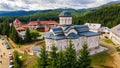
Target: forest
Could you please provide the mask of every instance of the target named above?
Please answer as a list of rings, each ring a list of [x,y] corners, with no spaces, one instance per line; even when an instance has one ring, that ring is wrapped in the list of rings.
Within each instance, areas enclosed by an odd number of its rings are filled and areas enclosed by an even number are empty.
[[[79,24],[77,25],[83,24],[87,22],[92,23],[99,23],[103,25],[101,26],[106,26],[110,28],[118,24],[119,24],[120,20],[120,4],[113,4],[111,5],[103,6],[95,8],[83,9],[78,10],[74,10],[70,9],[72,10],[66,10],[68,11],[72,14],[73,18],[73,24]],[[62,13],[63,9],[57,9],[55,10],[48,10],[40,12],[37,12],[33,14],[22,16],[4,16],[0,17],[0,21],[1,23],[6,19],[10,22],[8,23],[12,23],[15,19],[16,18],[20,19],[21,22],[25,23],[29,23],[30,21],[37,20],[39,18],[41,20],[54,20],[58,22],[59,22],[59,15],[61,11]]]

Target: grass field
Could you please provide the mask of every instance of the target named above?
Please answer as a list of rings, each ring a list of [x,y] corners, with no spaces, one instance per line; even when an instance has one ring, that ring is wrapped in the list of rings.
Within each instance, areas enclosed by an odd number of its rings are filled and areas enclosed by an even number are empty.
[[[29,55],[27,54],[23,54],[18,52],[19,56],[23,57],[21,59],[22,63],[21,68],[38,68],[38,63],[37,65],[38,57]]]
[[[107,52],[109,51],[105,51],[100,53],[90,56],[92,57],[90,57],[91,59],[91,63],[92,61],[91,65],[98,68],[112,68],[111,64],[114,62],[112,62],[113,60],[112,56],[109,56],[111,55]]]
[[[109,39],[104,39],[106,38],[103,39],[101,40],[109,44],[116,45]]]

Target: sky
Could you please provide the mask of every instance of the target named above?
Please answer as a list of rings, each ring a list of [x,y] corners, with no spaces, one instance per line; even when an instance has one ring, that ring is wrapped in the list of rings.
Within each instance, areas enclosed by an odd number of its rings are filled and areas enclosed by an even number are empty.
[[[91,8],[99,6],[103,4],[105,4],[112,1],[116,1],[114,0],[0,0],[0,11],[11,11],[24,10],[28,11],[29,10],[44,10],[49,9],[64,8],[71,8],[78,9],[87,8]],[[120,0],[117,0],[119,1],[120,1]]]

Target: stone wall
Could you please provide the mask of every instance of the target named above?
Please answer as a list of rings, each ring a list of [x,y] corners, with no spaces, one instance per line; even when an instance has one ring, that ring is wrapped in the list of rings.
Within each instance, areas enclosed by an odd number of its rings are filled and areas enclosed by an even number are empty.
[[[88,47],[88,49],[94,49],[99,46],[99,36],[94,36],[90,37],[81,37],[77,39],[72,39],[72,43],[73,43],[75,48],[78,53],[79,51],[82,47],[83,44],[86,43],[87,43]],[[46,44],[46,48],[49,52],[52,45],[55,45],[58,49],[58,51],[62,50],[60,49],[65,50],[68,45],[69,45],[69,41],[70,39],[57,40],[49,39],[45,39]]]

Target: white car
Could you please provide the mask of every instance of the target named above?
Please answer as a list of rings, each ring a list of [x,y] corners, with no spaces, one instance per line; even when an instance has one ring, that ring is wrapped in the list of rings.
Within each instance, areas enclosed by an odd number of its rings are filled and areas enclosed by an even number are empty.
[[[10,63],[13,63],[13,60],[10,60]]]
[[[10,58],[12,55],[12,53],[9,52],[8,55]]]
[[[7,68],[13,68],[13,65],[9,65],[9,67]]]
[[[13,60],[13,56],[12,53],[9,52],[8,55],[10,60]]]
[[[14,65],[13,61],[14,60],[10,60],[9,68],[13,68],[13,63]]]

